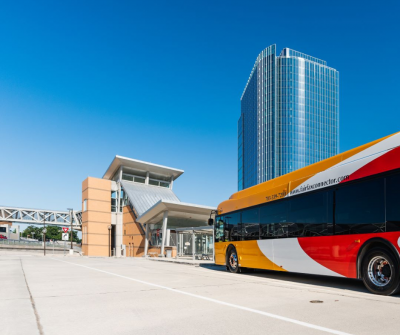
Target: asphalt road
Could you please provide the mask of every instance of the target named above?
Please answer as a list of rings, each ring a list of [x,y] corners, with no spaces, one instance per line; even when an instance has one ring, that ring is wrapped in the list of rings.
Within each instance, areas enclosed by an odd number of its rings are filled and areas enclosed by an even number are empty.
[[[352,280],[269,272],[259,272],[248,274],[229,274],[221,267],[208,265],[199,267],[138,259],[117,259],[101,258],[0,254],[0,334],[196,334],[386,334],[399,334],[400,296],[390,297],[375,296],[366,291],[360,281]],[[314,300],[322,301],[319,303],[310,303]]]

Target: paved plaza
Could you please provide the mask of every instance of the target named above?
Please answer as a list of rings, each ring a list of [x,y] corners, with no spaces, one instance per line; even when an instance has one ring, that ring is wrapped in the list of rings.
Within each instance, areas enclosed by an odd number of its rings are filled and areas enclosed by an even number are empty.
[[[380,334],[398,334],[398,323],[400,312],[400,296],[386,297],[369,294],[361,282],[353,280],[269,272],[258,272],[238,275],[227,273],[223,267],[207,264],[197,266],[153,261],[140,258],[102,258],[46,256],[24,253],[0,253],[0,310],[2,317],[0,334],[205,334]]]

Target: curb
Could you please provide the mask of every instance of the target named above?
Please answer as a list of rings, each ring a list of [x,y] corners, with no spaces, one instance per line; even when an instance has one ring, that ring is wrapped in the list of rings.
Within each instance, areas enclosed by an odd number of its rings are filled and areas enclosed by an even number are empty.
[[[197,267],[203,264],[214,265],[216,264],[214,263],[190,263],[183,261],[176,260],[172,261],[165,261],[160,259],[148,257],[147,257],[144,259],[159,262],[169,263],[178,264],[188,265],[193,266],[197,266]]]

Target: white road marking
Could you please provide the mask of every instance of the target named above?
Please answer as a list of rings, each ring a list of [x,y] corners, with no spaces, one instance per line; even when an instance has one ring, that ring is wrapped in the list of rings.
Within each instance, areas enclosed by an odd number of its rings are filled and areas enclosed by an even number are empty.
[[[103,273],[125,279],[146,285],[154,287],[189,296],[222,305],[235,308],[249,312],[265,316],[287,322],[291,323],[305,327],[322,331],[328,333],[339,335],[351,335],[351,334],[316,325],[270,313],[226,302],[187,292],[165,286],[160,285],[125,276],[110,272],[87,266],[57,259],[51,258],[53,260],[85,268]]]

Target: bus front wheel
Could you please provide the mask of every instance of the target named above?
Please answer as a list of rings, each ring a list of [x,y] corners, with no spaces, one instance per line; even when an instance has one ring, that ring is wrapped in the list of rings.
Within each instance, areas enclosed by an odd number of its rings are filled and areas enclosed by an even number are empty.
[[[362,261],[362,278],[364,283],[368,290],[375,294],[386,295],[391,295],[397,293],[400,288],[400,284],[399,261],[389,251],[384,248],[373,248],[367,252]]]
[[[236,249],[234,247],[230,247],[227,253],[227,261],[226,259],[227,268],[230,272],[234,273],[238,273],[239,271],[239,265],[238,261],[239,261]]]

